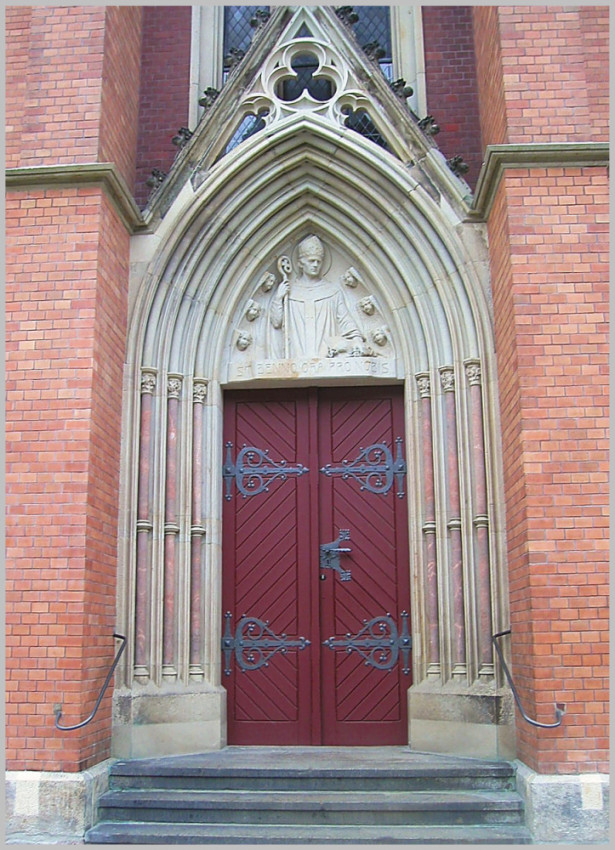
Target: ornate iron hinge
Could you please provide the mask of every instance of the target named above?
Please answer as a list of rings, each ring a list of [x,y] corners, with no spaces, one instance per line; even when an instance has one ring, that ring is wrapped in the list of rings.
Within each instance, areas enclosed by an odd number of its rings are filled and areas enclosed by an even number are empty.
[[[310,645],[310,641],[303,637],[293,640],[287,638],[286,634],[276,635],[269,627],[269,622],[253,617],[242,616],[237,625],[235,636],[232,635],[230,622],[232,615],[228,610],[225,615],[225,632],[222,638],[221,647],[225,656],[225,667],[224,671],[227,676],[231,674],[231,659],[234,651],[238,667],[242,672],[253,671],[268,665],[270,658],[277,653],[286,654],[289,648],[296,648],[299,652]]]
[[[350,530],[346,529],[340,529],[338,539],[328,544],[323,544],[319,545],[320,555],[319,569],[331,569],[339,573],[341,581],[351,581],[351,571],[342,569],[340,565],[340,553],[348,553],[352,551],[350,547],[341,547],[342,541],[350,539]]]
[[[402,438],[398,437],[395,441],[396,445],[396,457],[394,461],[391,451],[385,443],[377,443],[362,449],[355,460],[351,462],[344,460],[340,466],[326,465],[320,471],[329,477],[340,476],[345,479],[353,478],[360,483],[361,489],[377,494],[387,494],[392,486],[395,477],[397,481],[397,494],[400,499],[405,495],[403,488],[403,478],[407,472],[405,460],[402,455]]]
[[[376,617],[368,621],[364,621],[364,627],[355,635],[348,634],[343,638],[331,637],[323,642],[325,646],[333,650],[342,649],[349,653],[356,651],[365,659],[364,664],[381,670],[391,671],[396,664],[401,650],[403,662],[402,672],[407,675],[410,671],[409,660],[412,644],[412,639],[409,635],[408,628],[408,614],[405,610],[401,614],[402,624],[401,633],[398,632],[396,624],[390,614]]]
[[[293,466],[288,466],[285,460],[274,462],[268,456],[268,450],[264,450],[254,447],[243,446],[238,455],[236,463],[233,464],[231,450],[234,444],[227,441],[226,446],[227,451],[225,463],[223,467],[223,476],[226,486],[225,500],[230,500],[232,495],[232,484],[234,480],[237,488],[244,498],[256,495],[268,490],[270,483],[277,478],[284,480],[291,475],[300,476],[308,472],[308,468],[300,464]]]

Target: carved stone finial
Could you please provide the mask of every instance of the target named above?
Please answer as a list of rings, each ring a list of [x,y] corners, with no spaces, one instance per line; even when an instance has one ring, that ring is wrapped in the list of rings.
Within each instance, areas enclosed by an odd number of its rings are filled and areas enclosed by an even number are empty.
[[[440,377],[442,390],[445,392],[450,392],[455,390],[454,372],[452,367],[442,367],[440,370]]]
[[[354,10],[354,6],[340,6],[335,8],[335,12],[338,18],[347,26],[352,26],[359,21],[359,15]]]
[[[469,385],[480,385],[481,381],[481,369],[479,361],[466,361],[465,364],[466,375]]]
[[[258,31],[260,29],[267,23],[271,15],[271,11],[264,9],[257,9],[253,16],[250,20],[250,26]]]
[[[429,398],[431,393],[431,387],[430,378],[427,373],[420,373],[416,375],[416,377],[419,393],[420,398]]]
[[[167,397],[170,398],[179,399],[181,393],[182,383],[182,378],[178,376],[169,376],[167,380]]]
[[[207,110],[211,107],[219,95],[220,92],[216,89],[212,87],[207,87],[204,91],[198,102],[200,106]]]
[[[233,47],[229,52],[224,58],[224,64],[230,71],[240,64],[243,59],[245,55],[245,51],[241,49]]]
[[[414,91],[412,87],[406,84],[405,79],[400,78],[390,83],[390,86],[394,93],[399,98],[404,101],[413,95]]]
[[[153,394],[155,390],[156,386],[156,374],[155,372],[143,370],[141,377],[141,394]]]
[[[363,49],[367,57],[372,60],[377,62],[385,56],[385,51],[376,40],[363,45]]]
[[[176,136],[172,137],[172,143],[180,149],[184,147],[193,135],[193,132],[188,129],[190,128],[181,127],[178,131]]]
[[[440,126],[435,123],[435,119],[432,115],[428,115],[423,118],[419,120],[418,125],[420,129],[424,132],[429,135],[436,136],[440,131]]]
[[[452,171],[455,175],[459,176],[468,172],[469,166],[463,159],[460,155],[457,155],[447,160],[447,164]]]
[[[195,379],[193,386],[193,403],[204,403],[207,393],[207,382],[203,380]]]
[[[156,168],[151,171],[151,176],[147,179],[146,184],[154,190],[160,187],[163,183],[167,175],[167,174],[159,169]]]

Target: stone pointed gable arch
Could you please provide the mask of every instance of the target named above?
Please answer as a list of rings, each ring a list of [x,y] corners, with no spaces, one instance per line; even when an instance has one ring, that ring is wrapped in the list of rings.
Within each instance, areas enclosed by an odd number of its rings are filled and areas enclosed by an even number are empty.
[[[482,225],[467,221],[462,185],[447,175],[440,180],[437,155],[416,157],[414,134],[406,144],[406,161],[317,111],[306,109],[288,115],[216,161],[208,161],[206,131],[194,142],[191,176],[179,187],[185,163],[177,162],[176,179],[153,207],[149,233],[133,237],[133,303],[126,375],[123,498],[125,522],[121,555],[120,618],[130,642],[117,694],[116,752],[132,755],[190,751],[196,734],[202,748],[225,743],[225,692],[221,676],[221,611],[222,411],[224,389],[234,386],[395,382],[405,384],[407,462],[410,502],[411,595],[415,678],[410,693],[410,739],[414,747],[430,749],[431,722],[441,720],[446,731],[441,748],[451,752],[466,751],[457,725],[446,726],[457,712],[486,755],[504,752],[510,727],[501,725],[503,690],[495,675],[490,637],[506,620],[494,348],[489,300],[488,263]],[[359,370],[361,358],[341,357],[350,370],[337,378],[324,357],[322,372],[237,373],[230,368],[237,356],[236,335],[259,281],[308,234],[317,234],[339,269],[355,269],[388,328],[395,364],[388,374]],[[357,67],[356,48],[341,38],[337,21],[336,37]],[[376,104],[367,84],[361,96]],[[235,97],[231,79],[228,102]]]

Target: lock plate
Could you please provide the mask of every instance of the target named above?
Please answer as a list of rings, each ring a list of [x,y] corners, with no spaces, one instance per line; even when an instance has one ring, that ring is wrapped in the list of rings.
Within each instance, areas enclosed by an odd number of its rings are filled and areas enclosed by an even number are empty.
[[[341,581],[352,581],[351,571],[342,569],[340,562],[340,554],[352,552],[351,547],[344,547],[340,544],[350,539],[350,529],[340,529],[338,538],[330,543],[320,545],[320,560],[319,565],[321,570],[330,569],[338,572]]]

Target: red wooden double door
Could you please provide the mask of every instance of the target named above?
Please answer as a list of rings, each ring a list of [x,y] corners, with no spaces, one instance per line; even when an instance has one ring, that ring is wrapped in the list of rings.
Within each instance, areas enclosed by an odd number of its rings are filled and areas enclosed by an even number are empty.
[[[403,389],[357,387],[227,393],[225,404],[225,438],[223,544],[223,679],[228,691],[228,743],[248,745],[387,745],[407,743],[406,691],[410,684],[409,587],[407,493],[403,441]]]

